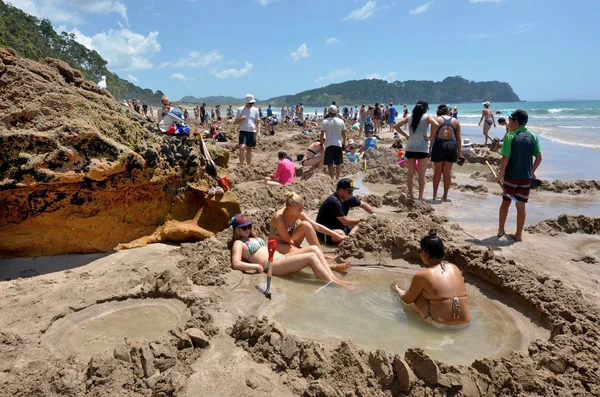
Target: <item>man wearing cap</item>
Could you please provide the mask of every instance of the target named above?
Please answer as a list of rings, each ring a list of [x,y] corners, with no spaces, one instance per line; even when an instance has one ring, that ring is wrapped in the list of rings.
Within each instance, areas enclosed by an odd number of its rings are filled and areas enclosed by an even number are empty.
[[[359,223],[359,219],[348,217],[349,209],[355,207],[360,207],[369,214],[375,213],[370,205],[353,196],[353,191],[358,189],[354,187],[354,183],[351,179],[345,178],[338,181],[336,191],[323,202],[319,209],[316,222],[334,231],[340,235],[343,232],[345,236],[354,233],[357,229],[355,226]],[[343,240],[343,238],[334,237],[317,232],[317,237],[328,245],[337,244]]]
[[[346,138],[345,123],[340,117],[335,117],[338,112],[336,105],[331,105],[328,109],[328,118],[323,121],[321,125],[320,143],[325,149],[324,164],[328,166],[329,174],[331,178],[334,178],[334,164],[335,166],[335,175],[336,179],[340,179],[341,169],[341,165],[343,161],[343,148],[346,144]]]
[[[240,146],[239,159],[240,165],[243,165],[245,161],[250,165],[252,156],[252,150],[256,145],[257,140],[260,135],[260,119],[258,110],[253,107],[255,100],[254,96],[250,94],[245,96],[245,106],[238,108],[234,124],[240,124],[239,141]]]
[[[517,211],[517,225],[516,232],[512,237],[517,241],[522,241],[522,233],[526,217],[525,203],[527,203],[531,184],[535,173],[542,161],[542,156],[537,136],[527,130],[525,126],[528,120],[528,115],[523,109],[508,113],[508,133],[505,138],[500,152],[502,156],[500,171],[496,178],[496,183],[503,179],[503,185],[507,194],[513,196],[517,199],[516,205]],[[499,214],[499,220],[498,237],[502,237],[505,233],[505,224],[511,202],[510,198],[503,194]]]

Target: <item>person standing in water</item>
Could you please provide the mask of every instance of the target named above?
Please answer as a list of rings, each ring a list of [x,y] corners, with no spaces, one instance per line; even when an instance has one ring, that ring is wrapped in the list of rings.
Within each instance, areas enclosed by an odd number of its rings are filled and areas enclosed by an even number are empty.
[[[436,230],[432,229],[420,242],[420,258],[427,268],[415,274],[407,291],[402,290],[398,285],[394,286],[404,304],[413,304],[426,322],[437,328],[449,328],[454,329],[467,327],[472,320],[467,301],[467,290],[460,269],[455,265],[444,260],[444,248],[443,243]]]
[[[522,233],[526,217],[526,204],[528,200],[530,188],[536,171],[542,161],[542,154],[537,136],[527,130],[528,115],[523,109],[508,113],[508,128],[510,132],[505,137],[500,153],[502,157],[500,171],[495,180],[497,182],[503,181],[503,186],[506,193],[516,198],[517,220],[516,232],[512,237],[518,242],[522,241]],[[499,214],[498,238],[505,235],[505,223],[511,203],[511,199],[503,194]]]
[[[433,116],[427,114],[428,106],[428,101],[422,100],[416,104],[411,115],[407,118],[402,119],[393,127],[397,132],[407,138],[405,149],[405,156],[407,160],[407,186],[410,199],[414,199],[413,190],[413,180],[416,167],[416,161],[419,160],[418,175],[419,192],[418,199],[425,202],[423,196],[425,184],[425,175],[427,167],[427,158],[430,154],[429,149],[429,142],[428,131],[430,124],[436,129],[440,126]],[[409,134],[403,131],[401,127],[407,124],[409,125]]]
[[[342,148],[346,146],[346,129],[345,122],[340,118],[336,116],[338,109],[334,104],[328,107],[328,118],[321,123],[320,143],[325,149],[324,164],[328,166],[329,175],[332,178],[340,179],[341,169],[343,161],[343,150]]]
[[[482,115],[478,124],[478,126],[481,126],[481,122],[485,120],[483,127],[483,134],[485,138],[485,145],[487,145],[489,139],[491,140],[488,133],[491,127],[496,127],[496,123],[494,117],[493,112],[490,108],[490,103],[491,102],[487,101],[483,103],[484,108],[482,111]]]

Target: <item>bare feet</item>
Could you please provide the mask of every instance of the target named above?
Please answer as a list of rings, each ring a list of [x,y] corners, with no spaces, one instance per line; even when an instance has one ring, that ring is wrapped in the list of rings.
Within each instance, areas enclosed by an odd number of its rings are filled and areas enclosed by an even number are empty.
[[[434,195],[432,200],[437,201],[435,200],[440,200],[440,197],[436,195]]]
[[[333,270],[342,273],[346,273],[351,265],[351,259],[346,259],[344,262],[331,264],[329,265],[332,271]]]
[[[510,234],[507,236],[513,239],[518,242],[522,242],[522,236],[514,234]]]
[[[500,228],[497,233],[497,237],[500,238],[504,236],[505,235],[505,231],[504,230],[500,230]]]

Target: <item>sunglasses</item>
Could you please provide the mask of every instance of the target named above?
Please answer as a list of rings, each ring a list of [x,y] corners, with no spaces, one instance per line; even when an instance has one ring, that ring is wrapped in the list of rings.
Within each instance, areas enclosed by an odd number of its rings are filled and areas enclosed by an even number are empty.
[[[240,226],[239,229],[241,229],[243,231],[251,230],[252,229],[252,225],[246,225],[244,226]]]

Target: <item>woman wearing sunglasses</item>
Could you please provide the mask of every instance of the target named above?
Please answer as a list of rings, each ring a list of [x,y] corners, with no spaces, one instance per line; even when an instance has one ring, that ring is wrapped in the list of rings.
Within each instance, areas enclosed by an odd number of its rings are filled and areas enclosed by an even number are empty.
[[[252,231],[252,222],[246,215],[238,214],[231,219],[230,223],[233,229],[232,258],[232,265],[233,269],[245,272],[253,272],[258,273],[267,272],[268,251],[266,242],[261,238],[257,238]],[[329,283],[330,282],[346,289],[353,289],[354,283],[341,280],[334,275],[320,249],[315,245],[295,250],[286,255],[275,251],[274,261],[269,265],[273,266],[272,274],[277,276],[293,274],[306,267],[310,267],[317,278]]]

